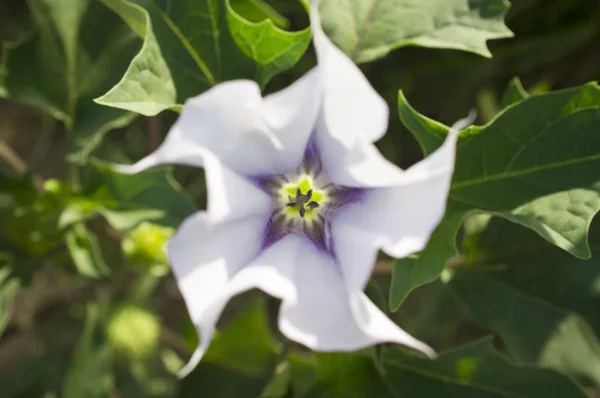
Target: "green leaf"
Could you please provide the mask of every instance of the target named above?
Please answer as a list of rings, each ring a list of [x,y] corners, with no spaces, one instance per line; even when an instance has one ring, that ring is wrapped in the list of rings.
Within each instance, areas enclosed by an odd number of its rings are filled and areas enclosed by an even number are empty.
[[[502,397],[529,398],[584,398],[585,394],[568,378],[553,370],[539,369],[515,366],[497,353],[493,347],[490,338],[486,339],[443,353],[435,360],[416,355],[412,351],[396,348],[386,350],[384,358],[385,374],[378,372],[375,363],[368,357],[356,353],[338,354],[318,354],[318,384],[302,398],[372,397],[413,397],[498,398]]]
[[[0,338],[10,319],[12,308],[12,302],[13,298],[21,288],[21,282],[12,274],[12,257],[7,253],[0,253]]]
[[[260,22],[266,19],[270,19],[278,27],[284,29],[289,26],[290,22],[287,18],[278,12],[264,0],[229,0],[232,9],[249,21],[254,22]]]
[[[58,246],[62,240],[61,234],[57,227],[61,208],[61,202],[54,193],[47,190],[38,193],[31,176],[27,174],[13,177],[4,174],[0,171],[0,225],[0,237],[12,250],[32,256],[41,255]]]
[[[450,258],[457,253],[453,242],[462,217],[475,210],[487,211],[528,227],[550,242],[580,258],[589,258],[590,250],[587,241],[587,234],[591,220],[600,208],[600,184],[596,170],[600,168],[600,100],[600,87],[591,83],[576,88],[532,96],[507,108],[485,127],[472,126],[463,131],[458,144],[455,171],[449,195],[447,212],[435,235],[421,255],[427,260],[416,263],[410,270],[414,282],[395,281],[396,286],[403,286],[400,291],[392,292],[392,296],[402,299],[414,288],[439,275]],[[430,154],[440,145],[449,128],[423,116],[409,106],[404,96],[399,94],[399,108],[401,119],[417,139],[425,154]],[[392,307],[397,307],[401,302],[393,300]],[[406,271],[400,270],[399,277],[405,277]],[[449,223],[455,227],[446,228]],[[400,268],[407,268],[400,262]]]
[[[383,376],[379,371],[373,359],[366,355],[357,354],[335,353],[324,353],[322,354],[317,354],[317,382],[316,386],[303,395],[303,398],[334,398],[341,397],[354,398],[367,397],[392,398],[396,396],[390,390]]]
[[[154,115],[166,109],[175,108],[177,102],[175,85],[168,66],[162,55],[159,43],[155,37],[150,16],[146,10],[142,7],[124,0],[100,0],[116,13],[144,40],[142,48],[132,61],[121,81],[108,92],[94,101],[99,104],[129,110],[146,115]]]
[[[217,398],[222,397],[236,397],[241,396],[258,397],[271,378],[281,351],[281,345],[274,340],[268,329],[268,322],[263,300],[256,300],[244,313],[240,315],[222,332],[216,333],[205,356],[195,370],[183,380],[179,397],[187,397],[208,396]]]
[[[118,173],[109,164],[93,159],[87,170],[85,189],[83,193],[72,198],[61,215],[60,223],[63,227],[92,217],[101,214],[116,230],[130,230],[142,222],[147,221],[163,226],[176,227],[188,216],[196,210],[195,206],[187,195],[171,176],[171,169],[167,167],[156,168],[132,175]]]
[[[492,57],[486,45],[486,40],[511,37],[512,33],[505,25],[503,20],[508,7],[508,2],[504,0],[415,0],[399,2],[395,0],[327,0],[320,3],[321,19],[325,30],[334,43],[356,62],[367,62],[383,57],[391,51],[398,48],[411,45],[435,48],[457,49],[471,52],[487,57]]]
[[[195,96],[222,81],[241,78],[255,79],[262,86],[273,76],[292,67],[304,53],[310,41],[310,31],[306,29],[300,32],[290,33],[277,28],[270,19],[255,23],[246,20],[232,9],[228,1],[210,2],[152,0],[101,0],[125,20],[138,35],[144,38],[144,46],[134,59],[122,80],[108,92],[95,101],[104,105],[133,111],[148,115],[154,115],[165,109],[177,109],[189,98]]]
[[[557,372],[550,370],[515,366],[498,354],[493,347],[491,339],[487,338],[454,350],[440,354],[437,360],[433,361],[426,358],[416,358],[413,353],[396,349],[388,349],[385,363],[387,371],[386,380],[397,397],[421,397],[494,398],[508,397],[523,398],[583,398],[587,396],[570,379]]]
[[[447,214],[434,231],[430,239],[428,246],[417,256],[412,256],[396,261],[393,271],[389,294],[390,309],[396,312],[409,293],[417,287],[421,286],[434,280],[438,277],[441,271],[439,264],[445,265],[450,258],[454,257],[457,253],[455,238],[465,215],[461,212],[456,212],[452,211],[452,207],[448,206],[446,210]]]
[[[97,237],[92,232],[87,229],[83,223],[76,224],[66,232],[66,244],[72,259],[79,273],[87,277],[94,278],[104,277],[110,274],[110,269],[104,261]]]
[[[516,77],[510,81],[509,85],[503,95],[501,103],[501,108],[503,109],[509,106],[526,99],[529,95],[523,87],[521,81]]]
[[[111,395],[113,379],[110,363],[110,353],[109,346],[105,344],[97,345],[95,336],[100,323],[100,309],[95,305],[88,305],[87,314],[84,330],[74,352],[71,365],[65,379],[61,396],[67,398],[94,397],[105,397]]]
[[[494,217],[483,232],[476,235],[473,260],[463,267],[456,268],[448,284],[464,306],[470,318],[480,325],[491,330],[500,336],[513,356],[522,362],[556,369],[570,375],[600,385],[600,315],[598,311],[600,304],[600,269],[598,257],[600,253],[600,223],[594,223],[590,236],[595,257],[591,260],[578,259],[544,241],[527,229]]]
[[[38,107],[55,118],[64,122],[72,133],[72,160],[84,161],[92,150],[97,146],[103,135],[111,129],[123,126],[129,123],[135,115],[119,110],[101,107],[91,100],[107,90],[119,80],[139,46],[139,41],[118,18],[97,1],[83,0],[29,0],[28,4],[33,20],[34,32],[22,42],[6,44],[3,71],[4,96],[12,100]],[[99,29],[107,34],[98,35]]]

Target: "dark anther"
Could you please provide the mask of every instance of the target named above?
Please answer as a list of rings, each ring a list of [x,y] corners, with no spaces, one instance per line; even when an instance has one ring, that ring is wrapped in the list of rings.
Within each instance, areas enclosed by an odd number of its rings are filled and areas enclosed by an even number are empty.
[[[297,202],[293,200],[291,196],[289,194],[288,196],[288,200],[289,202],[285,205],[288,207],[295,207],[297,204]]]
[[[312,210],[319,207],[319,203],[318,203],[314,201],[310,201],[307,205],[308,209],[311,210]]]
[[[306,194],[303,195],[299,187],[298,189],[297,187],[295,200],[290,196],[292,195],[288,195],[288,202],[285,207],[294,207],[299,206],[299,213],[302,218],[304,217],[307,209],[312,210],[319,207],[318,203],[310,200],[312,197],[313,190],[309,189]]]

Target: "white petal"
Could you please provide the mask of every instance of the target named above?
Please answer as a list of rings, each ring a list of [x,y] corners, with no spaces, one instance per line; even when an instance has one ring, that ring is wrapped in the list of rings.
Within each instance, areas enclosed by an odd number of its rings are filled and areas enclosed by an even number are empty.
[[[289,338],[317,351],[350,351],[383,342],[394,342],[407,345],[430,354],[434,353],[429,347],[411,337],[392,322],[367,299],[361,291],[347,289],[339,270],[330,255],[320,251],[308,241],[301,253],[293,253],[297,263],[294,280],[296,287],[296,300],[283,300],[279,321],[280,330]]]
[[[382,157],[372,143],[382,137],[387,129],[389,109],[386,103],[373,88],[357,66],[327,38],[321,27],[318,10],[318,1],[313,1],[311,8],[311,23],[318,62],[317,68],[320,76],[323,99],[322,107],[316,130],[316,140],[325,171],[332,182],[337,184],[356,187],[389,185],[398,180],[402,171]]]
[[[387,129],[389,111],[386,103],[373,88],[357,66],[340,50],[330,41],[323,31],[320,21],[317,1],[313,1],[311,8],[311,23],[314,45],[317,53],[319,73],[321,77],[324,93],[323,112],[328,131],[334,138],[344,143],[351,144],[356,139],[373,142],[382,137]]]
[[[441,147],[429,157],[410,168],[404,174],[404,179],[397,186],[367,190],[360,201],[346,205],[339,210],[332,224],[332,233],[335,251],[347,284],[352,290],[364,287],[370,275],[378,248],[382,248],[390,256],[401,258],[423,249],[427,243],[431,234],[443,216],[454,165],[456,133],[451,133]]]
[[[201,336],[200,351],[204,352],[208,346],[217,320],[226,302],[222,302],[221,294],[234,275],[257,256],[263,243],[264,231],[269,215],[248,217],[228,222],[216,222],[205,212],[200,212],[186,219],[166,247],[172,269],[192,320],[196,326]],[[196,353],[191,362],[199,360]],[[185,373],[194,367],[186,367]]]
[[[373,143],[363,140],[355,140],[351,142],[342,142],[331,135],[321,116],[317,122],[316,135],[316,144],[321,157],[321,161],[329,179],[336,184],[353,187],[372,187],[389,186],[397,184],[403,180],[403,171],[383,157]]]
[[[223,278],[221,274],[210,275],[206,273],[202,275],[207,279],[199,279],[189,282],[190,288],[194,286],[196,291],[211,290],[211,297],[205,297],[201,303],[206,303],[200,315],[192,318],[200,336],[200,343],[186,366],[179,371],[179,376],[183,377],[193,370],[207,350],[209,345],[217,322],[221,313],[232,296],[254,288],[258,288],[273,296],[281,299],[295,301],[296,291],[293,281],[293,275],[296,262],[292,260],[294,255],[298,255],[305,243],[304,238],[294,235],[287,235],[270,247],[262,252],[252,261],[228,278]],[[239,250],[236,246],[235,250],[230,247],[226,251],[233,251]],[[190,306],[187,296],[184,292],[184,297]],[[194,304],[196,309],[201,304]],[[184,285],[180,281],[180,288]],[[215,275],[220,279],[215,280]]]
[[[332,223],[332,235],[335,252],[347,285],[351,289],[363,289],[372,271],[379,247],[383,248],[386,253],[397,258],[402,258],[424,248],[431,234],[443,216],[454,166],[458,130],[467,126],[474,121],[475,113],[471,112],[467,118],[460,120],[452,126],[445,141],[441,147],[425,159],[405,171],[399,171],[396,175],[373,172],[373,181],[366,181],[364,186],[378,186],[372,182],[381,182],[384,188],[368,189],[361,201],[344,206],[338,212]],[[365,160],[365,171],[369,168]]]
[[[318,94],[316,74],[309,73],[285,90],[263,99],[256,83],[252,81],[240,80],[221,83],[195,98],[187,100],[181,114],[163,143],[156,151],[129,168],[121,168],[121,171],[138,172],[146,168],[166,163],[186,164],[196,166],[203,166],[205,153],[210,152],[219,158],[226,166],[243,175],[250,176],[279,174],[294,169],[300,163],[308,140],[313,130],[318,110],[319,104],[315,99]]]
[[[380,237],[369,230],[353,224],[351,211],[346,212],[342,211],[336,217],[333,221],[331,227],[331,232],[337,263],[338,263],[346,285],[348,289],[355,290],[363,290],[368,281],[377,257],[378,252],[381,246],[379,241]]]
[[[208,212],[213,222],[237,219],[253,215],[267,215],[271,213],[272,209],[272,198],[259,188],[247,179],[234,172],[222,164],[218,158],[211,153],[207,153],[204,158],[204,163],[207,189],[208,193]]]

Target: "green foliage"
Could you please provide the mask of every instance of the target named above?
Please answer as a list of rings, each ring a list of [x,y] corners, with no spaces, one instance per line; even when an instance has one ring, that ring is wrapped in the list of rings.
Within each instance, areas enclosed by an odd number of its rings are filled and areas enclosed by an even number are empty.
[[[139,45],[137,38],[128,32],[127,27],[107,9],[95,0],[29,0],[28,4],[35,29],[29,37],[20,42],[6,44],[3,66],[4,77],[3,84],[6,98],[38,107],[53,117],[64,122],[72,134],[72,159],[82,162],[99,143],[105,133],[112,129],[126,125],[136,116],[124,111],[98,106],[91,100],[104,92],[120,78]],[[96,35],[100,28],[107,34]]]
[[[95,235],[87,229],[83,223],[77,223],[66,232],[65,240],[68,249],[75,265],[79,273],[85,276],[95,278],[109,275],[110,271],[103,258],[99,244]]]
[[[135,175],[123,174],[116,171],[108,164],[94,160],[85,172],[85,182],[82,194],[71,197],[60,217],[60,225],[64,227],[100,214],[117,230],[127,230],[133,228],[143,221],[151,221],[156,224],[174,228],[187,216],[194,212],[195,206],[172,178],[168,168],[157,168]]]
[[[248,291],[227,305],[209,348],[197,368],[182,381],[177,375],[197,345],[198,339],[168,265],[166,245],[178,226],[206,202],[203,173],[194,167],[155,168],[133,175],[120,173],[111,162],[130,163],[157,148],[187,100],[228,79],[251,79],[270,93],[286,87],[315,65],[308,12],[311,1],[233,0],[7,0],[0,3],[0,355],[0,396],[10,398],[153,397],[251,397],[272,398],[453,397],[586,398],[600,393],[600,220],[592,221],[600,208],[600,86],[600,60],[597,53],[600,2],[521,0],[499,0],[320,0],[323,28],[335,44],[360,66],[369,81],[393,108],[397,99],[400,118],[391,118],[388,134],[376,144],[388,159],[406,168],[438,149],[450,129],[438,121],[453,122],[475,105],[483,124],[461,131],[446,213],[424,251],[393,263],[381,256],[364,293],[376,306],[410,333],[440,352],[435,361],[397,345],[380,345],[353,352],[316,353],[287,340],[277,329],[279,302]]]
[[[472,52],[487,57],[492,57],[486,45],[486,40],[511,37],[512,33],[505,25],[503,19],[509,4],[504,0],[482,0],[478,1],[458,0],[416,0],[398,2],[394,0],[329,0],[321,2],[320,9],[325,30],[334,42],[349,56],[356,62],[367,62],[383,57],[393,50],[401,47],[413,45],[426,47],[456,49]]]
[[[274,75],[292,67],[304,53],[310,41],[310,30],[290,33],[277,28],[269,18],[257,23],[248,21],[232,9],[229,0],[221,2],[212,2],[149,0],[101,0],[125,20],[139,36],[144,38],[144,45],[132,62],[123,79],[107,93],[96,100],[100,104],[133,111],[147,115],[154,115],[166,109],[175,109],[187,99],[197,95],[221,81],[239,78],[254,79],[263,86]]]
[[[600,252],[600,224],[596,221],[592,228],[590,239],[594,254],[593,260],[580,260],[550,245],[530,231],[494,217],[481,231],[470,231],[469,261],[463,266],[456,268],[448,285],[461,301],[470,317],[479,324],[497,333],[515,358],[522,362],[556,369],[595,384],[600,384],[600,317],[597,310],[600,300],[599,288],[600,274],[599,260]]]
[[[510,363],[496,352],[488,338],[441,354],[434,362],[397,349],[386,350],[384,361],[386,368],[386,374],[379,373],[374,364],[369,358],[359,355],[329,354],[319,355],[318,367],[319,375],[317,386],[305,397],[309,398],[334,397],[363,397],[370,396],[385,397],[440,396],[493,398],[506,396],[535,398],[557,397],[585,397],[584,393],[569,379],[553,371],[519,367]]]
[[[239,396],[258,397],[273,374],[282,348],[279,343],[274,340],[269,331],[266,316],[262,300],[258,300],[242,314],[238,315],[233,324],[229,325],[224,331],[216,334],[207,353],[198,367],[183,381],[179,397],[193,397],[207,395],[217,398]]]
[[[600,168],[600,135],[595,133],[600,127],[600,87],[591,83],[577,88],[531,96],[507,108],[488,124],[482,127],[472,126],[463,131],[458,145],[455,170],[450,190],[446,215],[436,232],[436,236],[416,261],[412,259],[399,261],[396,268],[400,278],[410,274],[411,283],[400,282],[392,293],[392,306],[396,308],[412,289],[435,278],[442,270],[447,261],[457,253],[454,238],[464,216],[474,210],[491,212],[532,229],[550,242],[580,258],[590,258],[587,234],[592,218],[600,208],[600,187],[596,170]],[[425,154],[433,152],[442,142],[449,128],[419,114],[409,106],[404,96],[399,94],[399,109],[402,120],[418,140]]]
[[[11,259],[7,253],[0,253],[0,337],[10,318],[12,302],[13,298],[19,290],[21,285],[19,281],[12,273],[11,264],[10,265]]]

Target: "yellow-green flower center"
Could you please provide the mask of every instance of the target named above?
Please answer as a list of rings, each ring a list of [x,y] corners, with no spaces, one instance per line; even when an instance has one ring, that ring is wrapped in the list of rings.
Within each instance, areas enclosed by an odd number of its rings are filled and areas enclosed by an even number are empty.
[[[295,181],[288,182],[284,183],[278,191],[280,204],[282,205],[284,214],[287,219],[303,219],[309,222],[313,221],[317,216],[319,210],[322,205],[327,203],[328,198],[324,191],[315,186],[314,182],[311,176],[306,175],[302,175]]]

